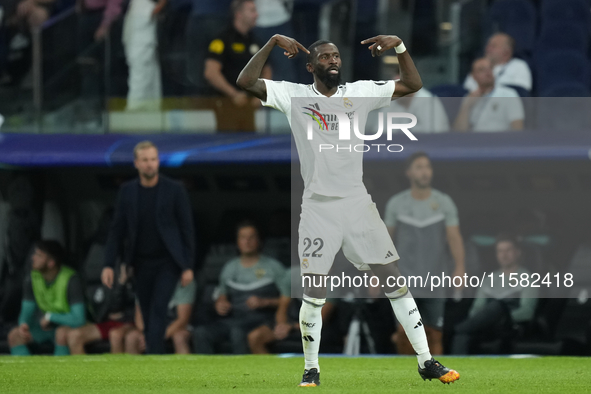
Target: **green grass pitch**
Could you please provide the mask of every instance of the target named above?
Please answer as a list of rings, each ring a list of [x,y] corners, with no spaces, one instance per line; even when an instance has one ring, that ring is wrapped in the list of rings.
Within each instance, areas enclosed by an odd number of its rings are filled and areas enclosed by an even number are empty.
[[[286,358],[275,356],[120,356],[99,355],[60,357],[43,356],[25,357],[0,356],[0,393],[75,393],[79,394],[94,393],[283,393],[315,390],[324,393],[393,393],[397,392],[430,393],[464,393],[487,392],[496,393],[591,392],[591,359],[567,357],[512,358],[440,357],[442,364],[460,371],[460,380],[447,386],[437,381],[423,381],[417,374],[415,357],[357,358],[321,357],[321,386],[316,388],[301,388],[296,386],[303,371],[303,357]]]

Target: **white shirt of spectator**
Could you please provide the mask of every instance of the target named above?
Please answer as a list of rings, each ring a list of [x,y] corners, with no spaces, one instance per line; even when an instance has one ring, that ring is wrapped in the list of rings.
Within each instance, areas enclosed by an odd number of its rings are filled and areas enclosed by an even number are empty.
[[[502,86],[496,86],[490,94],[481,98],[474,106],[470,114],[470,123],[472,131],[477,132],[489,132],[510,131],[512,122],[518,120],[524,120],[524,109],[521,99],[513,89]]]
[[[304,198],[309,198],[314,194],[333,197],[347,197],[368,194],[362,180],[363,172],[362,168],[363,152],[351,151],[319,150],[320,144],[330,144],[334,146],[352,146],[367,142],[357,138],[352,131],[350,141],[339,141],[339,130],[315,133],[313,140],[308,140],[307,133],[308,117],[296,108],[295,119],[292,119],[292,98],[309,98],[307,105],[320,104],[320,113],[343,112],[343,100],[347,100],[352,104],[348,111],[357,113],[359,130],[366,130],[366,123],[369,112],[389,105],[395,88],[395,81],[357,81],[339,86],[335,94],[329,98],[318,92],[314,86],[283,81],[262,80],[266,83],[267,99],[262,104],[279,110],[285,114],[292,131],[300,160],[301,172],[305,187]]]
[[[291,19],[292,14],[293,0],[254,0],[258,15],[256,26],[263,28],[277,26],[281,25],[287,22]]]
[[[494,66],[493,71],[495,78],[495,85],[505,85],[503,86],[511,85],[521,87],[529,91],[532,89],[532,76],[528,65],[523,59],[513,58],[510,61],[504,64]],[[477,90],[478,86],[476,82],[470,74],[467,75],[463,87],[471,92]]]
[[[417,119],[417,124],[412,128],[412,132],[427,133],[433,133],[448,132],[450,129],[449,120],[446,112],[439,98],[423,87],[413,97],[408,107],[401,105],[398,100],[393,100],[389,106],[378,111],[382,113],[393,112],[406,112],[415,115]],[[378,128],[378,117],[376,112],[369,115],[366,129],[368,134],[374,133]],[[398,123],[406,123],[408,120],[401,119]],[[403,132],[397,129],[393,132]],[[381,116],[385,119],[384,115]]]

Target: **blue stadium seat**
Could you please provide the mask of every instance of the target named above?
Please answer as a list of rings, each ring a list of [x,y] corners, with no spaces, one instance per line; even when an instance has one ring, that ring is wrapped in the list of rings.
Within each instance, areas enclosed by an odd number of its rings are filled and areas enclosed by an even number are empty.
[[[453,124],[458,112],[461,105],[462,98],[469,92],[460,85],[450,84],[441,84],[429,89],[433,95],[443,98],[441,101],[449,120],[449,122]]]
[[[538,56],[536,65],[537,91],[542,92],[553,86],[568,83],[579,83],[587,87],[591,85],[591,67],[588,59],[581,52],[570,50],[558,50]]]
[[[429,89],[431,93],[439,97],[464,97],[468,92],[462,85],[450,84],[441,84],[443,85],[438,85]]]
[[[520,97],[531,97],[531,96],[530,92],[526,89],[520,86],[514,85],[504,85],[507,87],[515,90]]]
[[[548,97],[541,97],[537,99],[536,114],[536,129],[542,131],[555,131],[559,130],[561,132],[588,130],[591,125],[591,117],[588,110],[591,105],[591,99],[583,97],[571,96],[558,96],[557,94],[567,94],[566,91],[562,92],[558,92],[558,86],[555,91],[550,89],[544,92],[557,95]]]
[[[586,86],[580,83],[574,82],[568,83],[558,84],[550,87],[540,92],[539,96],[542,97],[591,97],[591,93],[590,89]]]
[[[542,1],[541,16],[542,23],[563,21],[574,25],[578,25],[584,28],[587,32],[591,32],[591,11],[588,3],[584,0],[546,0]]]
[[[515,54],[527,54],[532,52],[534,48],[536,35],[537,14],[534,6],[530,0],[498,0],[493,3],[490,8],[485,20],[484,27],[485,38],[487,38],[496,32],[504,32],[510,35],[515,39],[516,45]]]
[[[553,48],[559,48],[565,50],[576,50],[586,54],[589,47],[589,33],[584,26],[564,21],[552,21],[543,24],[536,46],[536,53],[539,54],[545,53]]]

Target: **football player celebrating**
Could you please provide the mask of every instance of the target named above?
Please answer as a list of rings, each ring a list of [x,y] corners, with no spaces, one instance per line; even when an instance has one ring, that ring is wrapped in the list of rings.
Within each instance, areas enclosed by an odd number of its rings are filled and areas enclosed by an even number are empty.
[[[458,373],[445,367],[432,358],[416,303],[406,286],[400,287],[387,278],[397,278],[400,274],[397,264],[399,257],[386,228],[362,181],[362,161],[360,155],[352,153],[328,154],[317,149],[318,143],[307,138],[308,116],[298,109],[292,113],[292,97],[317,101],[315,110],[332,113],[342,110],[344,100],[347,110],[358,115],[359,130],[364,130],[368,112],[389,105],[390,100],[416,92],[422,87],[421,78],[400,37],[381,35],[360,42],[368,46],[373,56],[380,56],[389,50],[396,49],[402,77],[396,81],[363,81],[341,84],[341,60],[339,50],[333,42],[323,40],[315,42],[307,49],[294,39],[276,34],[256,53],[239,75],[237,85],[261,99],[264,105],[278,109],[286,115],[292,130],[298,151],[305,188],[303,198],[298,247],[304,279],[307,275],[311,281],[305,281],[304,295],[299,319],[305,358],[305,370],[300,386],[316,386],[320,384],[318,356],[322,323],[321,309],[325,302],[327,293],[324,279],[332,266],[334,257],[341,247],[347,259],[359,269],[372,271],[379,279],[397,318],[403,327],[418,357],[418,372],[423,379],[437,379],[447,384],[460,378]],[[306,69],[313,75],[314,83],[308,85],[259,78],[264,65],[275,45],[282,48],[286,56],[293,58],[301,50],[307,53]],[[326,122],[318,122],[318,138],[337,147],[339,140],[339,130],[329,130]],[[332,107],[327,97],[339,98],[340,108]],[[365,101],[348,98],[366,98]]]

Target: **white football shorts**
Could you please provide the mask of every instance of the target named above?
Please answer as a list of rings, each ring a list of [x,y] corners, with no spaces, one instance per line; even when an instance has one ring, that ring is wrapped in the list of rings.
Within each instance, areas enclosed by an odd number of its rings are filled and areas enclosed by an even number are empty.
[[[369,194],[346,198],[329,197],[313,194],[311,198],[304,198],[299,228],[298,254],[300,259],[301,274],[314,274],[327,275],[331,269],[335,256],[341,248],[346,258],[359,270],[370,270],[369,264],[387,264],[398,260],[399,256],[385,225],[380,216],[375,204]]]

